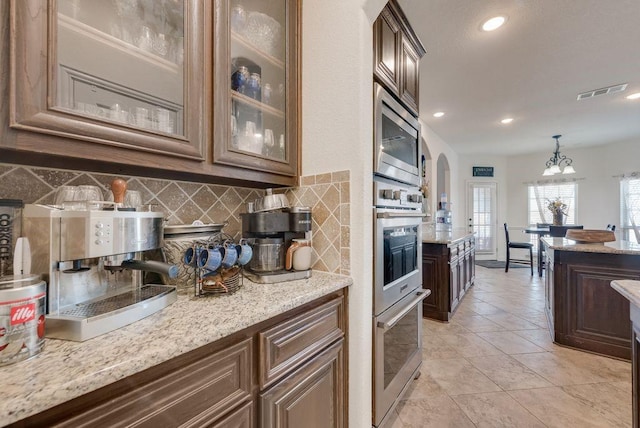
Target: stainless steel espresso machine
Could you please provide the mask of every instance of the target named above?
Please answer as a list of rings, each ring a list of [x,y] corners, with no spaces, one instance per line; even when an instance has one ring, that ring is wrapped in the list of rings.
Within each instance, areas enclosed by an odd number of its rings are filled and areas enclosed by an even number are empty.
[[[161,248],[163,244],[163,213],[126,210],[115,203],[110,209],[93,209],[88,206],[84,209],[39,205],[26,205],[23,214],[23,231],[31,243],[32,271],[42,275],[48,285],[45,336],[55,338],[83,341],[111,331],[143,318],[175,302],[177,298],[176,287],[152,284],[143,284],[142,271],[162,273],[171,277],[177,275],[177,267],[164,263],[144,260],[144,252]]]
[[[242,221],[242,234],[249,242],[253,249],[253,256],[244,274],[254,282],[263,283],[269,283],[309,278],[311,274],[310,262],[302,268],[296,268],[295,264],[291,264],[290,256],[293,249],[302,245],[308,245],[309,259],[311,250],[310,246],[311,238],[312,220],[311,209],[307,207],[281,207],[277,209],[263,209],[258,212],[240,213]]]

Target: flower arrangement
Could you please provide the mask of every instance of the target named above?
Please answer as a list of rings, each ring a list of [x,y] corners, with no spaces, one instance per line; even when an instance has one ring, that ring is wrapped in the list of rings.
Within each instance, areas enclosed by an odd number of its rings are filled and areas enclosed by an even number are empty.
[[[554,215],[560,213],[567,215],[567,206],[560,198],[556,198],[556,199],[552,201],[548,199],[547,200],[547,207]]]

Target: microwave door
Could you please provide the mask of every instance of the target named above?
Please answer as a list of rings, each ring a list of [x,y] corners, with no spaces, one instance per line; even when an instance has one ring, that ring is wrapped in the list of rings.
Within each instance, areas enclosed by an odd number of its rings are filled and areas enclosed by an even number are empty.
[[[378,149],[378,172],[396,179],[406,181],[411,178],[410,183],[416,180],[419,175],[418,163],[419,151],[419,133],[417,129],[413,127],[389,108],[383,104],[380,127],[379,131],[381,136]],[[420,183],[411,183],[417,185]]]

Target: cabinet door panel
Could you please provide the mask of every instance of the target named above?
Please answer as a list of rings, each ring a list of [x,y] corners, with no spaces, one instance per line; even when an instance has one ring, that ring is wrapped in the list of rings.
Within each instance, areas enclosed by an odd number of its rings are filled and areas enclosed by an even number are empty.
[[[343,359],[343,338],[314,358],[298,370],[267,391],[260,395],[262,426],[266,428],[285,427],[295,428],[299,427],[312,428],[338,428],[344,426],[344,400],[341,386],[344,374]]]
[[[379,17],[374,24],[374,72],[385,85],[394,92],[398,93],[398,86],[400,79],[400,58],[399,54],[400,40],[401,34],[398,22],[386,7],[381,13]]]
[[[97,144],[165,154],[188,159],[203,160],[205,127],[200,117],[204,102],[202,88],[203,32],[204,24],[202,0],[189,0],[171,5],[174,16],[168,10],[141,10],[136,8],[126,13],[120,10],[117,2],[84,2],[32,0],[11,2],[10,109],[10,124],[11,128],[82,140]],[[167,34],[151,30],[150,26],[165,15],[172,16],[173,24],[165,26]],[[182,48],[180,55],[184,60],[169,55],[169,43]],[[133,31],[142,27],[149,38],[133,37]],[[128,35],[123,35],[126,26]]]
[[[182,368],[167,376],[163,377],[83,413],[72,417],[57,425],[62,427],[93,426],[106,426],[117,427],[134,426],[155,428],[163,426],[201,426],[215,420],[233,407],[251,399],[252,376],[251,371],[252,352],[251,343],[249,339]]]
[[[341,297],[308,312],[277,325],[259,334],[260,386],[263,389],[273,384],[307,359],[337,339],[342,338],[346,328],[345,321],[342,315],[344,301]]]
[[[418,113],[419,101],[419,84],[418,63],[420,58],[408,41],[403,38],[402,45],[402,71],[401,80],[400,97],[414,112]]]

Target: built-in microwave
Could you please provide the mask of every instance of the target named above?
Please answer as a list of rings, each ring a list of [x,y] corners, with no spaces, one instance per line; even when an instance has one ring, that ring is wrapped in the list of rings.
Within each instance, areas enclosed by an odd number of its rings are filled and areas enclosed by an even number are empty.
[[[379,84],[375,83],[374,88],[374,151],[374,170],[375,174],[416,186],[421,186],[420,171],[421,147],[420,142],[420,125],[418,120]]]

